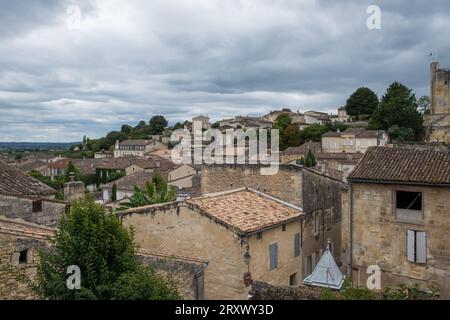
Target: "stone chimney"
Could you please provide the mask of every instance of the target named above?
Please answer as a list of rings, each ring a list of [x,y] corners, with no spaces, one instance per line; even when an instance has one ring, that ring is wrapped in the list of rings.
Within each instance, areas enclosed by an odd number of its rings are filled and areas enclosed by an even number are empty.
[[[74,181],[75,175],[72,171],[69,176],[71,181],[64,184],[64,197],[65,201],[71,203],[76,200],[83,199],[84,199],[85,195],[85,186],[83,182],[81,181]]]

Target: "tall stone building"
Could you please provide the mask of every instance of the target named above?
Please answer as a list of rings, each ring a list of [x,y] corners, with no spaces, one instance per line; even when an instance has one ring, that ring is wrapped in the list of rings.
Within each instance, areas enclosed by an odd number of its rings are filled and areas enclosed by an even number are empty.
[[[430,114],[424,117],[424,123],[426,130],[426,137],[427,141],[436,141],[450,143],[450,69],[441,69],[438,62],[433,62],[431,65],[430,94],[431,103]]]

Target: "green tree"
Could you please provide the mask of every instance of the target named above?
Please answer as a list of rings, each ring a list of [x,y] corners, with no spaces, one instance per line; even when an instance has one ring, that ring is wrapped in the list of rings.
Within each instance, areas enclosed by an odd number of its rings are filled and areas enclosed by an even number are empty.
[[[311,151],[312,150],[308,150],[308,152],[305,159],[304,160],[304,165],[307,167],[313,167],[317,165],[316,159],[314,155]]]
[[[370,89],[365,87],[358,88],[354,93],[353,92],[347,100],[345,108],[348,115],[355,116],[358,120],[360,115],[372,115],[376,108],[379,102],[376,94]]]
[[[123,203],[123,209],[128,208],[137,207],[154,204],[170,202],[175,200],[176,196],[176,191],[175,187],[168,185],[161,175],[157,172],[155,172],[152,177],[151,184],[148,180],[146,183],[145,190],[142,190],[135,185],[133,195],[130,197],[128,202]]]
[[[411,89],[397,82],[393,82],[387,90],[386,94],[382,98],[380,103],[369,122],[369,128],[374,129],[380,129],[387,130],[395,125],[405,128],[411,128],[415,134],[415,139],[419,139],[423,133],[423,119],[417,109],[418,105],[414,94]]]
[[[121,127],[121,132],[122,132],[128,135],[132,132],[133,128],[132,126],[125,124],[124,123]]]
[[[114,214],[108,213],[91,199],[74,203],[69,213],[62,216],[54,235],[50,239],[53,249],[49,251],[40,251],[37,269],[37,279],[34,288],[40,297],[46,299],[68,300],[79,299],[138,299],[142,300],[157,299],[178,299],[179,295],[176,288],[171,280],[157,276],[153,270],[145,267],[138,258],[132,233],[123,227],[120,221]],[[67,268],[72,265],[79,266],[81,273],[81,290],[69,290],[66,285],[67,277]]]
[[[113,183],[112,190],[111,199],[114,203],[117,199],[117,187],[115,183]]]
[[[73,172],[75,181],[79,181],[81,177],[81,174],[79,169],[74,165],[72,161],[69,161],[66,169],[65,176],[65,182],[71,181],[70,180],[70,176]]]
[[[162,134],[165,128],[167,127],[168,123],[164,116],[160,115],[156,115],[151,118],[149,122],[149,126],[150,134],[154,135],[158,135]]]
[[[283,150],[287,148],[288,147],[287,140],[287,139],[292,138],[292,135],[288,138],[286,138],[285,134],[285,130],[291,125],[291,119],[287,113],[281,113],[276,119],[273,125],[273,129],[278,129],[279,131],[280,145],[280,149]],[[292,129],[290,129],[288,133],[290,136],[292,132]]]
[[[429,114],[430,112],[430,108],[431,102],[429,96],[423,96],[418,99],[418,110],[420,114]]]
[[[284,129],[283,133],[282,148],[284,149],[288,147],[292,147],[299,146],[300,144],[300,131],[297,125],[291,124]]]
[[[399,143],[409,140],[413,139],[414,135],[414,133],[413,129],[409,128],[400,127],[397,125],[393,125],[395,126],[390,127],[388,131],[389,136],[394,142]]]

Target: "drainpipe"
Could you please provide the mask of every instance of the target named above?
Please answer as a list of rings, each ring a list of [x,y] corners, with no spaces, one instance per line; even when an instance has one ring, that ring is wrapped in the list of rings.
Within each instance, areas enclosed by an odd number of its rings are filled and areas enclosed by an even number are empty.
[[[209,264],[209,262],[205,262],[203,266],[194,274],[195,292],[195,298],[196,300],[200,300],[199,294],[200,286],[199,279],[202,274],[203,276],[204,271],[205,271]],[[204,292],[204,289],[203,290]]]
[[[349,182],[349,244],[348,248],[349,264],[349,276],[352,281],[353,265],[352,259],[353,255],[353,193],[352,184],[353,183]]]

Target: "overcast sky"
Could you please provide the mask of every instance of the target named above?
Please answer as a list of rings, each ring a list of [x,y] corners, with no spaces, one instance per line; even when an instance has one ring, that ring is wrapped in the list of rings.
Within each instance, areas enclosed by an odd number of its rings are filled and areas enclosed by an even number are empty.
[[[172,123],[204,113],[215,120],[236,115],[260,115],[284,107],[302,111],[313,110],[334,112],[357,87],[368,86],[381,96],[391,82],[397,80],[412,88],[418,97],[428,93],[430,53],[435,53],[442,66],[450,68],[450,6],[447,0],[408,1],[392,0],[379,1],[349,0],[156,0],[146,1],[98,0],[94,1],[0,0],[0,141],[80,141],[83,135],[95,138],[119,128],[122,123],[135,124],[140,120],[149,120],[152,115],[163,114]],[[369,16],[366,11],[369,4],[377,4],[381,10],[381,30],[369,30],[365,22]]]

